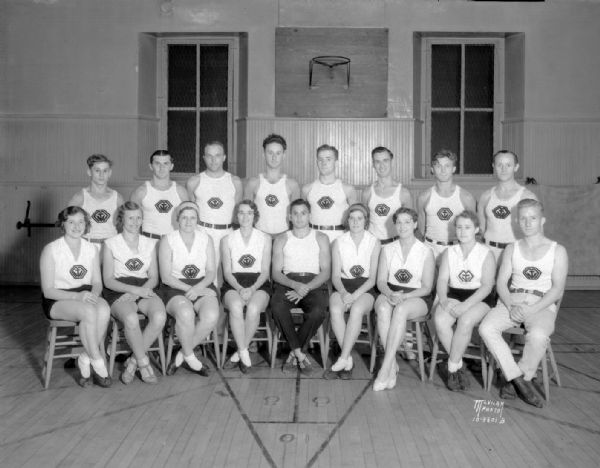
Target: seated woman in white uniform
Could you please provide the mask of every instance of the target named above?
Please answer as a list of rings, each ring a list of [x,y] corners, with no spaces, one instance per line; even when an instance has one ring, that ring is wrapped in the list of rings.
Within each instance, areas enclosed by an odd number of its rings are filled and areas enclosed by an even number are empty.
[[[395,387],[398,368],[396,360],[396,351],[405,338],[407,320],[427,315],[431,304],[431,292],[434,279],[435,263],[432,249],[414,237],[417,226],[417,213],[412,209],[403,207],[394,212],[393,219],[399,239],[383,247],[378,269],[377,284],[380,294],[375,303],[375,308],[379,335],[385,350],[383,362],[373,386],[374,392]]]
[[[329,300],[329,308],[331,316],[331,324],[335,335],[341,348],[341,354],[330,370],[323,375],[326,379],[336,378],[350,379],[353,366],[351,352],[361,330],[363,315],[371,311],[376,297],[375,286],[378,260],[381,248],[379,240],[367,230],[369,226],[369,211],[362,203],[355,203],[349,207],[344,224],[347,231],[333,242],[332,249],[332,282],[335,289]],[[345,311],[349,311],[349,317],[346,324],[344,317]]]
[[[224,281],[221,291],[224,307],[229,311],[229,322],[236,345],[238,350],[231,356],[231,362],[236,363],[242,372],[246,373],[251,364],[248,347],[259,325],[260,313],[264,311],[268,304],[271,290],[269,280],[269,276],[271,261],[271,240],[270,236],[255,228],[259,215],[257,206],[252,200],[243,200],[237,205],[236,216],[240,227],[222,239],[220,248]],[[247,313],[244,320],[244,308]]]
[[[159,269],[162,282],[160,293],[168,313],[176,319],[175,330],[181,344],[181,348],[167,368],[166,375],[173,375],[182,364],[192,372],[202,376],[209,376],[208,370],[194,354],[194,348],[208,336],[216,325],[219,314],[219,305],[216,288],[213,284],[216,272],[215,257],[212,240],[203,229],[198,228],[199,213],[198,206],[193,202],[186,201],[180,204],[175,211],[178,229],[164,236],[159,245]],[[196,316],[200,319],[196,324]]]
[[[90,222],[88,214],[81,207],[70,206],[59,212],[58,220],[64,236],[46,245],[42,252],[40,262],[43,311],[49,319],[73,321],[79,323],[79,333],[84,350],[77,359],[80,375],[77,382],[83,387],[89,386],[92,381],[101,387],[109,387],[112,383],[106,367],[105,359],[101,352],[100,344],[104,339],[110,316],[110,308],[106,301],[100,297],[102,286],[98,250],[89,242],[81,237],[89,232]]]
[[[116,227],[119,234],[106,240],[103,259],[104,297],[111,306],[111,312],[124,326],[125,337],[133,353],[127,360],[120,380],[125,384],[131,383],[138,368],[142,380],[147,383],[156,383],[157,379],[147,356],[147,350],[156,340],[163,329],[166,319],[165,306],[155,290],[159,282],[156,246],[158,240],[139,235],[143,219],[142,208],[135,202],[128,201],[118,207],[115,216]],[[148,323],[143,332],[140,327],[138,311],[148,318]]]
[[[463,211],[454,220],[458,240],[459,244],[450,246],[442,254],[436,289],[438,301],[434,317],[436,332],[441,343],[448,353],[448,372],[447,387],[453,391],[469,389],[469,381],[464,369],[462,358],[469,344],[474,327],[478,325],[493,305],[494,296],[493,291],[496,265],[493,252],[485,245],[477,242],[476,236],[479,232],[479,219],[473,211]],[[456,330],[452,329],[456,323]]]

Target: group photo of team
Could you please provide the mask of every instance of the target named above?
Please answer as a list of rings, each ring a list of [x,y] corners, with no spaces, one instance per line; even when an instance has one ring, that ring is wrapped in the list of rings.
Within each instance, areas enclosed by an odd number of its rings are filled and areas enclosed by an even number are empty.
[[[272,331],[288,344],[279,366],[283,372],[311,376],[319,372],[325,380],[352,380],[353,351],[366,317],[373,315],[372,331],[381,352],[372,391],[394,390],[398,378],[398,358],[423,360],[422,350],[405,342],[411,321],[429,322],[430,333],[448,355],[437,366],[449,391],[467,391],[472,383],[463,356],[475,336],[500,369],[500,399],[518,398],[535,407],[543,407],[543,399],[533,382],[552,336],[569,269],[566,249],[544,235],[545,209],[534,193],[514,180],[520,163],[515,152],[502,150],[489,157],[497,181],[477,199],[453,181],[458,159],[452,151],[439,150],[430,158],[434,184],[415,198],[392,175],[394,153],[383,145],[373,149],[370,157],[377,179],[362,192],[337,177],[338,149],[325,143],[315,150],[318,179],[302,185],[282,172],[288,143],[281,135],[271,134],[262,141],[266,171],[245,181],[225,170],[226,153],[223,143],[212,140],[202,149],[206,169],[188,179],[184,187],[170,178],[176,163],[167,150],[157,150],[148,158],[152,177],[137,188],[127,199],[109,186],[114,161],[98,153],[86,158],[90,185],[77,192],[57,216],[62,236],[44,247],[40,261],[43,314],[49,319],[77,322],[83,350],[76,359],[79,386],[115,386],[108,369],[105,347],[111,317],[121,325],[130,351],[118,378],[125,386],[137,378],[151,385],[160,381],[148,351],[170,323],[179,342],[165,366],[167,377],[181,369],[206,377],[212,369],[195,349],[211,335],[218,342],[226,326],[232,331],[233,347],[220,343],[224,363],[244,374],[251,372],[261,314],[266,314]],[[320,329],[337,342],[330,366],[325,358],[321,369],[310,353],[311,340]],[[513,327],[525,329],[523,353],[516,359],[502,333]]]

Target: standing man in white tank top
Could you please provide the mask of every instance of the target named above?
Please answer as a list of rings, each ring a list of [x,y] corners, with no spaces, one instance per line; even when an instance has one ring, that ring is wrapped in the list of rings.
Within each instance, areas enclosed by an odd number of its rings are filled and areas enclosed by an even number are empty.
[[[105,239],[115,236],[117,233],[114,221],[114,215],[117,209],[123,202],[122,196],[108,185],[112,172],[112,161],[104,155],[100,154],[93,154],[87,158],[87,162],[88,168],[87,173],[90,178],[90,185],[75,194],[69,202],[67,206],[78,206],[84,209],[90,217],[91,225],[90,231],[86,236],[87,240],[97,245],[101,245]]]
[[[554,330],[557,313],[557,304],[563,296],[568,270],[568,257],[565,248],[544,236],[543,229],[546,220],[543,214],[543,206],[539,201],[532,199],[523,199],[518,203],[516,208],[518,219],[524,238],[506,247],[497,277],[496,287],[499,298],[497,305],[484,318],[479,328],[480,335],[502,369],[506,383],[500,389],[500,398],[513,399],[516,392],[527,404],[542,408],[543,404],[531,381],[536,374],[540,361],[545,358],[546,349]],[[510,348],[502,336],[503,331],[509,328],[523,326],[526,330],[525,343],[520,361],[516,363]]]
[[[453,176],[456,170],[457,156],[449,150],[439,150],[432,158],[432,166],[431,170],[436,183],[429,189],[420,194],[417,201],[418,223],[419,230],[424,237],[425,243],[432,247],[436,260],[448,246],[456,244],[457,240],[454,223],[454,217],[465,210],[476,211],[476,201],[471,194],[454,183]]]
[[[305,199],[297,199],[290,204],[290,220],[293,228],[277,236],[273,244],[272,263],[273,295],[270,302],[271,310],[274,320],[289,344],[291,352],[283,366],[284,373],[299,369],[305,375],[312,374],[313,366],[306,352],[307,345],[325,318],[328,305],[328,296],[327,283],[330,279],[331,267],[330,243],[326,235],[309,227],[310,207]],[[301,307],[305,318],[297,331],[291,314],[291,308]]]
[[[187,182],[186,186],[190,199],[196,202],[199,207],[199,223],[212,238],[215,251],[215,261],[218,268],[218,273],[215,280],[218,287],[222,284],[222,272],[220,258],[220,243],[222,238],[232,232],[233,222],[233,215],[236,204],[242,199],[243,192],[240,178],[223,169],[226,158],[224,146],[220,141],[213,141],[205,144],[203,157],[206,167],[205,171],[191,177]]]
[[[377,176],[376,181],[362,194],[363,202],[369,209],[370,214],[369,231],[384,245],[396,239],[395,227],[391,217],[399,207],[407,207],[412,208],[412,198],[410,193],[400,182],[393,179],[392,174],[392,163],[394,155],[390,150],[384,147],[377,147],[372,150],[372,164]]]
[[[250,199],[256,203],[260,216],[255,227],[270,235],[275,235],[288,230],[288,210],[290,202],[300,197],[300,187],[297,181],[282,172],[282,167],[286,154],[287,144],[284,138],[276,134],[270,134],[263,141],[263,147],[266,166],[265,173],[249,179],[244,190],[244,199]]]
[[[158,150],[151,154],[149,166],[152,172],[152,178],[134,190],[129,199],[142,207],[143,215],[143,221],[141,234],[147,237],[157,239],[173,231],[173,214],[181,202],[188,200],[187,192],[183,187],[170,179],[170,174],[174,167],[173,159],[167,150]]]
[[[501,150],[493,155],[493,169],[498,182],[494,187],[484,192],[479,200],[478,209],[478,215],[481,231],[486,243],[492,251],[497,261],[508,244],[515,242],[517,238],[522,237],[518,224],[518,220],[512,214],[518,202],[523,199],[538,199],[535,195],[515,180],[515,176],[519,168],[518,157],[513,151]]]
[[[347,208],[358,201],[356,192],[353,186],[343,183],[336,175],[337,163],[339,155],[338,148],[325,144],[317,148],[317,166],[319,175],[316,180],[302,187],[302,197],[308,201],[311,207],[310,222],[310,227],[325,233],[331,242],[344,233],[343,217]]]

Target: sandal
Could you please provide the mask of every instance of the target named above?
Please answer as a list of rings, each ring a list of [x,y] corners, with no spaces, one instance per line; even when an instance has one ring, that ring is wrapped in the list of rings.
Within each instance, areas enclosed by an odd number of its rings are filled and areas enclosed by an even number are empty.
[[[127,385],[131,383],[134,379],[137,368],[137,362],[131,357],[126,360],[124,371],[121,374],[120,379],[123,384]]]
[[[139,366],[140,374],[142,381],[149,384],[154,384],[158,383],[158,380],[150,363],[146,364],[148,365],[143,366]]]

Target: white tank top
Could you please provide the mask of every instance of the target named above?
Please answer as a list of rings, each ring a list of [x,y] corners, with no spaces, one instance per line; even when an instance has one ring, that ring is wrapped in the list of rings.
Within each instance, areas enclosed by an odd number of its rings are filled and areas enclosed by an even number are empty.
[[[83,197],[83,201],[82,208],[89,214],[91,223],[90,232],[85,236],[91,239],[105,239],[115,236],[117,232],[114,222],[114,215],[117,209],[118,196],[116,191],[112,190],[111,196],[105,200],[96,200],[85,188],[82,189]]]
[[[127,277],[148,278],[148,271],[153,260],[154,249],[158,240],[149,238],[140,234],[138,242],[138,252],[132,252],[121,233],[115,236],[105,241],[106,248],[109,248],[113,257],[114,273],[115,278]]]
[[[172,250],[172,266],[171,273],[175,278],[182,279],[199,279],[204,277],[206,273],[207,254],[206,253],[208,240],[208,236],[203,230],[195,230],[194,240],[192,246],[191,251],[188,250],[178,230],[170,233],[165,238]]]
[[[406,260],[403,256],[402,250],[399,242],[395,241],[383,247],[385,253],[388,269],[388,277],[387,282],[399,286],[410,288],[420,288],[423,268],[427,254],[432,250],[420,241],[416,240],[410,250]]]
[[[63,237],[62,237],[50,243],[51,255],[54,261],[54,283],[53,287],[59,289],[71,289],[92,284],[93,263],[98,251],[93,244],[84,239],[81,239],[79,258],[75,259],[71,250]]]
[[[513,245],[511,287],[532,290],[537,290],[545,293],[552,288],[552,273],[554,265],[555,252],[557,243],[553,241],[549,249],[541,259],[535,261],[525,259],[520,251],[519,245],[521,241],[517,241]]]
[[[449,197],[446,198],[439,195],[434,187],[431,188],[429,201],[425,209],[426,217],[426,237],[441,242],[456,242],[455,227],[453,221],[456,215],[465,210],[460,197],[460,187],[456,186],[454,193]]]
[[[341,277],[347,279],[362,277],[367,278],[371,276],[370,268],[371,256],[377,240],[370,232],[365,231],[362,239],[357,247],[349,232],[346,232],[341,236],[336,239],[342,265]]]
[[[272,184],[261,174],[259,174],[259,184],[254,200],[258,208],[260,215],[256,227],[266,233],[271,234],[277,234],[286,231],[288,227],[287,213],[290,202],[287,191],[286,182],[287,177],[285,174],[276,182]]]
[[[200,221],[212,224],[231,224],[233,219],[233,213],[235,206],[235,197],[236,191],[232,179],[231,173],[225,172],[220,178],[214,178],[206,175],[206,172],[199,173],[200,181],[194,192],[195,198],[200,210]]]
[[[338,179],[332,184],[324,185],[317,179],[312,185],[310,191],[307,196],[307,200],[311,206],[311,214],[310,219],[312,224],[317,225],[341,225],[344,214],[349,205],[348,204],[342,181]]]
[[[490,250],[487,246],[477,242],[465,259],[460,245],[454,245],[447,248],[448,255],[449,279],[449,286],[453,288],[473,290],[481,287],[481,282],[484,262]]]
[[[313,228],[305,238],[299,238],[294,235],[291,230],[286,233],[287,238],[283,250],[283,274],[294,273],[312,273],[317,274],[320,272],[319,259],[320,250],[319,245],[316,239],[316,231]]]
[[[164,235],[173,231],[173,213],[175,209],[182,201],[177,191],[176,184],[173,180],[169,189],[164,191],[155,189],[148,180],[146,183],[146,194],[142,201],[143,219],[142,230],[149,233],[159,235]]]
[[[231,260],[231,269],[232,273],[260,273],[262,268],[262,262],[265,245],[267,241],[267,236],[262,232],[257,229],[253,229],[249,240],[248,245],[245,244],[239,229],[237,229],[229,234],[226,240],[230,252]]]
[[[402,185],[398,184],[392,195],[387,198],[383,198],[376,194],[372,184],[370,190],[371,192],[368,205],[370,212],[370,219],[369,230],[378,240],[384,240],[395,237],[396,235],[392,217],[396,210],[402,206],[400,196]]]
[[[485,209],[486,223],[485,240],[506,244],[514,242],[516,239],[512,222],[512,214],[521,198],[526,187],[521,187],[513,196],[505,200],[499,199],[496,194],[496,187],[492,187],[489,201]]]

